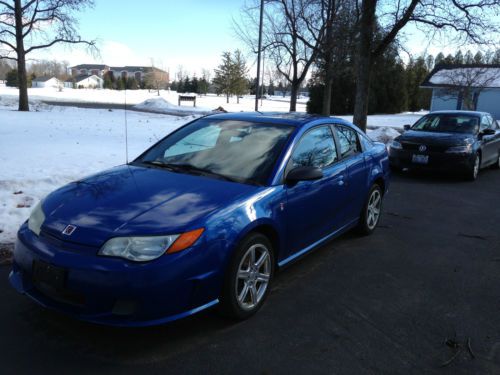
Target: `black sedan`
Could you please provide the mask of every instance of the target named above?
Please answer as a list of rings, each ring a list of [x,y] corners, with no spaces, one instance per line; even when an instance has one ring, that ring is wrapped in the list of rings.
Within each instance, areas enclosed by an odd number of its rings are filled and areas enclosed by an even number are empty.
[[[405,168],[414,169],[427,169],[460,172],[468,179],[472,180],[476,179],[480,169],[490,166],[494,168],[500,168],[500,129],[497,123],[489,113],[470,111],[436,111],[428,114],[419,119],[413,126],[405,125],[405,132],[394,140],[390,146],[389,156],[390,164],[393,170],[401,170]]]

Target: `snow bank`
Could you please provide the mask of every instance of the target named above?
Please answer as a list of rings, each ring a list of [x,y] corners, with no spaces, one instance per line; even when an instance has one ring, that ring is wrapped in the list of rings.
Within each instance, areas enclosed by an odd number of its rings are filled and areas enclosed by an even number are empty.
[[[400,135],[400,132],[393,128],[389,127],[381,127],[374,130],[369,130],[367,131],[367,135],[373,140],[379,142],[381,142],[387,145],[388,144],[395,138]]]
[[[154,98],[148,99],[143,102],[133,107],[136,109],[151,111],[170,114],[177,114],[181,115],[188,114],[195,114],[204,115],[213,112],[207,108],[197,107],[193,107],[192,104],[189,106],[179,106],[173,104],[161,97]]]

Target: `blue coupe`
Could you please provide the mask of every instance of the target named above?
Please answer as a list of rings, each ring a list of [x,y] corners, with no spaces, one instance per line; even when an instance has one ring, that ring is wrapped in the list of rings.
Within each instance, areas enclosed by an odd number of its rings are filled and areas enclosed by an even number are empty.
[[[222,312],[233,318],[244,319],[255,313],[266,299],[276,270],[330,239],[356,226],[362,234],[370,234],[376,227],[380,217],[383,197],[389,185],[389,164],[387,151],[383,144],[373,142],[355,126],[341,119],[294,114],[241,114],[214,115],[200,118],[180,128],[160,141],[132,162],[69,184],[53,192],[40,202],[18,232],[10,281],[15,289],[43,305],[91,322],[124,326],[141,326],[158,324],[181,318],[218,304]]]

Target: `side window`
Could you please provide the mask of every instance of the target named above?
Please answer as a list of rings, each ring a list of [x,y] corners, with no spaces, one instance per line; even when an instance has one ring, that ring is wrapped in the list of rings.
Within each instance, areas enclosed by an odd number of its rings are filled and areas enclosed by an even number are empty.
[[[213,148],[215,146],[220,134],[220,127],[212,125],[202,128],[190,134],[186,137],[180,142],[172,146],[165,150],[164,156],[165,158],[194,152],[197,152]]]
[[[359,134],[359,138],[364,152],[365,151],[370,150],[373,146],[373,141],[368,138],[369,137],[363,134]]]
[[[342,158],[358,153],[362,151],[358,139],[357,132],[354,130],[344,126],[336,126],[336,129],[340,145],[340,150]]]
[[[491,127],[491,124],[488,118],[488,116],[482,116],[481,121],[480,127],[480,131],[485,131],[483,130],[487,129]]]
[[[302,166],[313,166],[322,168],[331,164],[337,161],[337,153],[331,130],[328,126],[320,126],[306,133],[300,140],[291,157],[289,166],[293,167]]]

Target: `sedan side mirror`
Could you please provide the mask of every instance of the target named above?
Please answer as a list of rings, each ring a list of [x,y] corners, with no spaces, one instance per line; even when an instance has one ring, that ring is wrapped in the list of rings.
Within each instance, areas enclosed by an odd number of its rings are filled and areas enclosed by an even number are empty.
[[[406,124],[406,125],[403,126],[404,130],[407,131],[411,129],[411,125]]]
[[[486,129],[485,129],[479,134],[484,135],[492,135],[496,134],[496,131],[494,129],[488,128]]]
[[[323,176],[322,170],[320,168],[312,166],[302,166],[291,169],[287,174],[286,177],[286,183],[295,183],[301,181],[314,180],[321,179]]]

